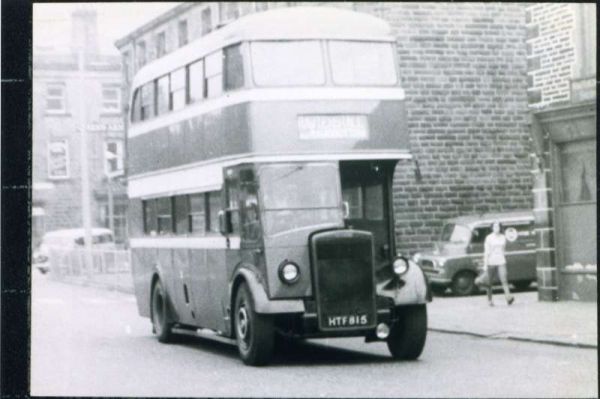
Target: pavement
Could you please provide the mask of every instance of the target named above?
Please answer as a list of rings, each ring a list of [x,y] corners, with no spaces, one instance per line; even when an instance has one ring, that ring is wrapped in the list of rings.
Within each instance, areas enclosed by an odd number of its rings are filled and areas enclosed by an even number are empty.
[[[502,293],[494,294],[494,307],[488,306],[486,294],[466,297],[436,297],[428,306],[428,317],[429,329],[433,331],[463,334],[493,339],[508,339],[597,349],[598,343],[597,302],[564,301],[554,302],[539,302],[537,291],[513,293],[515,300],[509,307]]]
[[[435,296],[433,301],[428,305],[428,322],[430,331],[468,335],[490,339],[505,339],[586,348],[598,348],[597,302],[562,301],[558,302],[544,302],[538,301],[537,293],[534,289],[528,292],[514,293],[515,301],[511,306],[507,305],[502,294],[498,293],[494,295],[495,307],[488,306],[486,295],[477,295],[465,297]],[[116,273],[112,274],[85,276],[63,276],[60,281],[81,285],[118,291],[130,294],[134,293],[131,273]]]

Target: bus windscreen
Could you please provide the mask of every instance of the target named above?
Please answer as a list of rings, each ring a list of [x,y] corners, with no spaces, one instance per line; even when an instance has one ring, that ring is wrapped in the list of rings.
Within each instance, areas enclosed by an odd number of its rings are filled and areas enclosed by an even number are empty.
[[[333,80],[335,84],[344,85],[394,85],[397,81],[397,77],[393,55],[393,48],[390,43],[337,41],[329,41],[329,50]]]
[[[263,166],[260,171],[260,188],[264,211],[265,234],[271,235],[290,230],[303,227],[337,222],[341,220],[341,210],[339,204],[337,170],[334,165],[315,165],[303,164],[291,165],[273,165]]]
[[[320,41],[311,40],[309,41],[263,41],[251,43],[252,62],[254,82],[260,86],[299,86],[320,85],[325,83],[325,71]]]

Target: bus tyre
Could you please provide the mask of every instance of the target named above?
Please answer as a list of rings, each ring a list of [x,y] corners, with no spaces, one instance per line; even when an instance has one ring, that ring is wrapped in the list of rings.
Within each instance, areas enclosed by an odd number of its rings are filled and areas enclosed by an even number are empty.
[[[477,287],[475,283],[476,274],[470,271],[461,271],[454,276],[452,280],[451,290],[454,295],[461,296],[466,296],[471,295],[477,292]]]
[[[426,305],[419,305],[403,306],[397,309],[398,314],[398,318],[392,327],[389,335],[387,339],[387,346],[393,358],[399,360],[414,360],[418,358],[422,352],[426,340],[427,330],[427,318]]]
[[[153,330],[157,337],[159,342],[166,343],[173,341],[173,335],[171,331],[172,324],[168,322],[168,314],[167,299],[160,280],[157,280],[152,289],[151,304],[151,318]]]
[[[246,284],[242,283],[239,288],[235,300],[235,310],[234,317],[236,341],[242,361],[247,365],[258,366],[267,364],[270,360],[272,356],[274,348],[274,329],[273,318],[268,315],[256,313],[254,309],[253,299]]]

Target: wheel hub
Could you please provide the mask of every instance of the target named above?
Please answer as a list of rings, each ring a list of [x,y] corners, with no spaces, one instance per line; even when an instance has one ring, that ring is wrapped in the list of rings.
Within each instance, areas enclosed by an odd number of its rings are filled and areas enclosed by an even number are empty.
[[[247,339],[248,329],[248,325],[249,323],[247,311],[245,307],[241,307],[238,311],[238,321],[237,319],[238,334],[241,339],[245,341]]]

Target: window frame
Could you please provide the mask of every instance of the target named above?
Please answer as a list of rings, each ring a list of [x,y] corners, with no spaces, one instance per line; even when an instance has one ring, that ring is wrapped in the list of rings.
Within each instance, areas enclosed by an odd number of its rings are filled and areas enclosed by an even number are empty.
[[[66,82],[46,82],[45,105],[45,112],[48,114],[67,114],[66,95]],[[61,107],[57,109],[50,109],[48,106],[48,100],[58,100]],[[49,92],[51,88],[60,88],[61,92],[61,95],[51,95]]]
[[[166,32],[167,31],[164,30],[157,32],[155,36],[155,43],[156,59],[160,58],[166,55],[167,53],[167,47]]]
[[[203,68],[204,74],[204,85],[205,99],[210,99],[217,98],[221,96],[225,93],[224,82],[224,48],[221,48],[202,57],[204,64]],[[213,74],[209,75],[207,73],[208,67],[207,69],[208,60],[213,56],[218,59],[217,55],[220,55],[220,64]],[[220,91],[215,95],[211,95],[209,84],[209,80],[219,78],[219,83]]]
[[[111,177],[122,175],[124,174],[124,141],[121,139],[117,139],[111,138],[104,141],[104,151],[103,155],[104,167],[104,172],[106,176]],[[116,144],[116,151],[117,149],[116,157],[117,169],[112,173],[108,168],[108,166],[110,161],[107,156],[109,152],[108,148],[110,144]]]
[[[188,20],[186,19],[182,19],[178,21],[178,29],[177,27],[178,35],[178,47],[182,47],[188,44],[189,42],[189,29]],[[182,27],[186,27],[183,30]],[[184,34],[181,33],[184,32]]]
[[[117,114],[121,112],[122,104],[121,90],[120,86],[118,86],[107,84],[103,84],[101,89],[102,91],[102,104],[101,113],[115,113]],[[104,95],[105,90],[114,90],[118,97],[114,100],[107,100]],[[114,108],[106,108],[106,103],[113,103],[117,106]]]
[[[47,173],[48,179],[53,180],[65,180],[71,178],[70,169],[70,160],[69,143],[67,139],[62,139],[60,140],[52,140],[48,141],[47,146]],[[51,174],[52,169],[51,162],[53,158],[51,154],[51,148],[53,144],[62,144],[64,149],[65,167],[65,171],[64,175],[55,175]]]
[[[196,60],[190,63],[185,66],[186,70],[186,105],[192,104],[197,102],[202,101],[207,98],[207,91],[205,73],[205,61],[204,57]],[[202,84],[201,90],[202,94],[200,98],[196,99],[192,99],[192,78],[191,67],[201,62],[201,73],[199,77]]]

